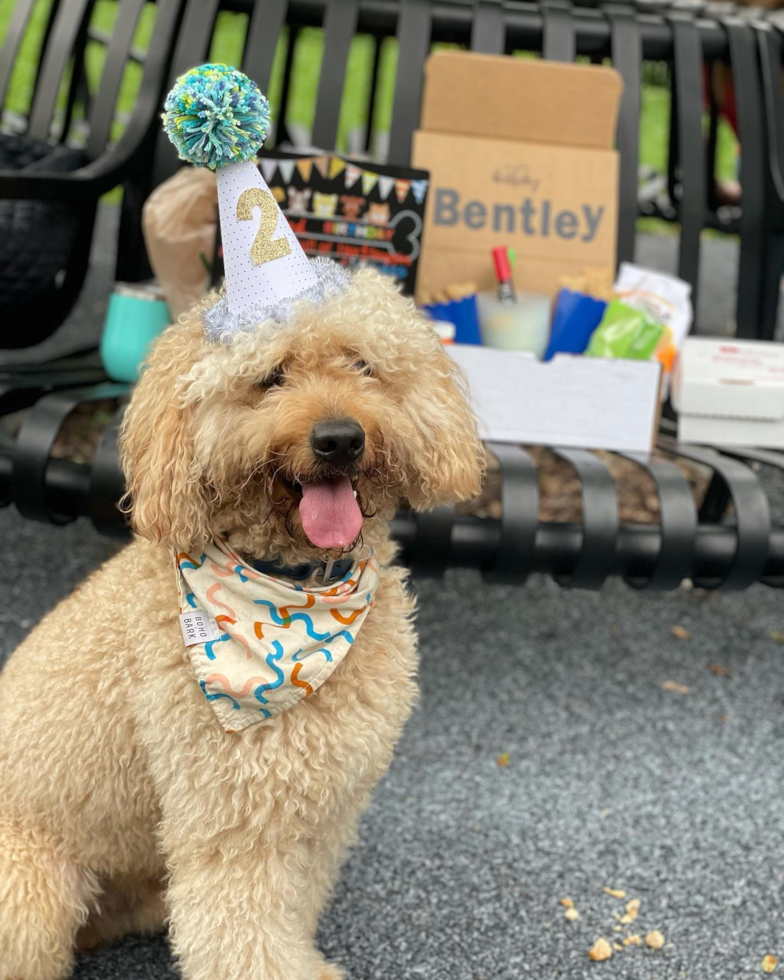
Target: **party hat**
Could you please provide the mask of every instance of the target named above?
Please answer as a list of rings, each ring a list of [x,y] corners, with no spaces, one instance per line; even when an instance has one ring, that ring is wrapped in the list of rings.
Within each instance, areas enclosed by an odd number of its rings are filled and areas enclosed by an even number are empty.
[[[192,69],[179,78],[166,99],[163,116],[164,129],[183,160],[216,171],[220,223],[224,257],[225,291],[216,304],[202,313],[208,339],[229,344],[235,334],[270,319],[282,324],[293,315],[295,302],[302,300],[318,302],[334,291],[345,289],[350,280],[344,269],[328,260],[309,261],[254,161],[268,133],[270,121],[269,103],[256,84],[242,73],[223,64],[208,64]]]

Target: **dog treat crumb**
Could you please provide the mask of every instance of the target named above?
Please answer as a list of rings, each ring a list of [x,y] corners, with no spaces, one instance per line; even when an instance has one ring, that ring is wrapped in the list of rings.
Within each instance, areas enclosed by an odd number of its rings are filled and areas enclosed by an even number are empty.
[[[592,961],[601,962],[611,958],[613,951],[612,947],[607,940],[603,938],[599,938],[589,950],[588,955]]]
[[[602,890],[607,894],[614,898],[618,899],[622,899],[626,897],[626,892],[623,890],[615,889],[605,886]]]
[[[623,951],[623,946],[616,942],[614,943],[613,944],[613,949],[616,951]]]
[[[613,927],[614,931],[618,932],[623,931],[623,926],[621,925],[616,925]]]
[[[498,757],[497,761],[498,767],[506,767],[509,765],[510,757],[508,753],[503,753]]]
[[[716,676],[721,676],[729,678],[733,676],[730,669],[725,667],[718,664],[713,663],[708,665],[708,669]]]
[[[690,688],[677,682],[669,680],[662,683],[662,689],[669,692],[687,695],[690,694]]]
[[[629,924],[637,918],[642,900],[637,899],[633,899],[626,903],[626,913],[620,917],[619,921],[624,925]]]
[[[683,640],[689,639],[691,636],[690,632],[685,628],[676,624],[675,626],[671,627],[671,633],[676,637]]]
[[[566,908],[569,909],[574,907],[574,902],[570,898],[567,897],[560,899],[560,904]]]
[[[564,913],[564,917],[570,922],[575,921],[579,918],[580,912],[575,908],[571,907],[566,909]]]
[[[764,973],[769,974],[773,973],[779,963],[775,956],[768,954],[763,959],[761,963],[761,968]]]
[[[652,949],[660,949],[664,946],[665,942],[664,936],[662,934],[659,930],[652,930],[646,935],[645,940],[646,944]]]
[[[623,939],[623,945],[627,946],[631,945],[638,946],[642,945],[642,939],[637,933],[632,935],[628,936]]]

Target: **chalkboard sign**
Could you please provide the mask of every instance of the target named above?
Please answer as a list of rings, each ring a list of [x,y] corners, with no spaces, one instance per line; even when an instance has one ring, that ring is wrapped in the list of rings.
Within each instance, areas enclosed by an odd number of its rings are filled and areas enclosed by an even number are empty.
[[[334,155],[299,155],[278,152],[259,157],[258,166],[269,188],[291,225],[304,251],[310,257],[325,256],[348,266],[366,264],[394,277],[407,295],[413,295],[421,246],[429,175],[427,171],[354,161]],[[213,280],[217,284],[223,277],[222,250],[219,236]]]

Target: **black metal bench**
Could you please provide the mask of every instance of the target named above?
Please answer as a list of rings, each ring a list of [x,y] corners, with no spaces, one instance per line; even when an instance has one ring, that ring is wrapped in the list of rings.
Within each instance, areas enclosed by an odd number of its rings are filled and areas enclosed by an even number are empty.
[[[418,0],[248,0],[188,0],[171,62],[171,78],[208,56],[218,13],[227,10],[248,15],[242,67],[265,88],[269,80],[279,32],[286,30],[286,59],[278,112],[278,138],[285,134],[296,40],[303,27],[324,26],[324,65],[318,86],[312,143],[329,148],[336,143],[348,49],[356,32],[375,38],[375,57],[368,83],[368,144],[377,121],[376,81],[383,40],[395,36],[399,45],[390,133],[389,161],[408,163],[412,133],[418,124],[424,60],[434,42],[459,43],[484,52],[507,53],[520,49],[541,50],[545,57],[572,60],[579,54],[597,61],[610,56],[626,80],[617,140],[621,154],[619,258],[633,259],[636,215],[640,86],[643,58],[669,61],[674,84],[674,134],[670,187],[673,212],[681,224],[679,272],[697,287],[700,235],[707,222],[707,150],[702,138],[702,59],[729,59],[734,67],[743,145],[744,190],[738,328],[741,336],[755,336],[760,320],[763,221],[769,201],[771,154],[767,154],[759,55],[762,37],[779,44],[775,26],[727,14],[697,19],[682,5],[656,12],[642,12],[618,3],[595,9],[480,0],[475,4]],[[392,525],[406,560],[423,573],[440,574],[448,565],[478,568],[492,581],[521,582],[532,572],[548,572],[564,585],[596,589],[609,576],[622,576],[632,587],[675,588],[685,577],[704,587],[743,588],[757,581],[784,586],[784,517],[771,518],[769,497],[755,468],[779,481],[773,503],[780,502],[784,453],[676,447],[665,435],[661,455],[628,457],[655,481],[662,520],[653,526],[621,522],[612,474],[599,456],[583,450],[556,449],[580,479],[583,519],[576,525],[538,521],[536,468],[530,455],[514,446],[491,446],[501,467],[503,512],[500,520],[460,515],[447,508],[419,515],[403,510]],[[122,490],[115,439],[127,391],[120,387],[73,387],[41,398],[28,413],[12,447],[0,448],[0,503],[13,502],[25,516],[60,524],[86,514],[102,531],[124,531],[115,503]],[[51,448],[66,416],[81,401],[117,396],[118,409],[90,465],[51,458]],[[709,490],[699,510],[685,477],[667,455],[702,463],[713,473]],[[153,184],[179,165],[168,143],[159,137],[152,164]]]
[[[141,233],[141,207],[151,188],[152,158],[162,99],[184,0],[157,0],[154,30],[149,48],[143,55],[131,49],[134,34],[145,7],[145,0],[122,0],[113,30],[107,37],[90,28],[97,0],[54,0],[48,13],[28,115],[15,119],[15,129],[33,140],[82,148],[85,164],[72,172],[30,171],[0,171],[0,200],[64,201],[74,205],[78,217],[77,232],[55,294],[26,311],[18,330],[32,332],[31,344],[47,337],[63,322],[77,298],[86,276],[99,197],[116,187],[123,186],[122,218],[116,270],[118,280],[135,275],[138,253],[144,249]],[[0,368],[0,415],[34,402],[45,390],[100,381],[106,377],[94,352],[81,353],[50,363]],[[0,111],[5,107],[17,55],[37,10],[33,0],[17,0],[0,53]],[[118,102],[125,69],[130,60],[143,63],[137,99],[119,140],[112,142],[112,129],[118,115]],[[105,59],[98,84],[92,92],[88,83],[87,60],[91,43],[105,47]]]

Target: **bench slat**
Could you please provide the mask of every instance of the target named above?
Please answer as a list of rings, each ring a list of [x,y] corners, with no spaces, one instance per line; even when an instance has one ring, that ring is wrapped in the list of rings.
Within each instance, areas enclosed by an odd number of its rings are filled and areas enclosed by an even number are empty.
[[[641,580],[626,576],[625,580],[631,587],[661,590],[675,589],[690,573],[689,563],[693,555],[698,521],[696,507],[688,481],[680,469],[671,462],[653,458],[649,455],[633,453],[618,453],[646,470],[655,483],[660,506],[660,547],[655,569],[649,577]]]
[[[242,70],[259,85],[261,91],[268,95],[276,47],[284,24],[289,0],[265,0],[265,3],[256,3],[251,16],[243,54]]]
[[[696,308],[698,295],[700,247],[700,235],[704,225],[706,205],[705,153],[702,129],[703,73],[702,47],[698,29],[692,18],[684,14],[674,13],[668,16],[673,34],[674,55],[672,84],[673,88],[672,120],[674,127],[671,137],[675,145],[671,147],[681,171],[681,199],[677,204],[681,226],[681,233],[678,266],[678,276],[692,284],[692,300]]]
[[[761,575],[768,557],[771,527],[770,509],[766,495],[754,472],[746,465],[734,459],[693,446],[681,444],[673,445],[667,444],[668,450],[683,458],[711,468],[714,473],[714,479],[724,484],[728,497],[732,501],[737,519],[735,555],[731,566],[723,580],[695,580],[695,586],[711,589],[719,587],[726,590],[742,590],[754,583]]]
[[[18,53],[35,0],[17,0],[0,53],[0,111],[5,103],[8,86],[15,66]]]
[[[740,222],[740,254],[738,272],[737,315],[737,336],[747,338],[759,337],[764,257],[765,193],[765,164],[761,106],[763,97],[759,83],[756,37],[748,24],[736,18],[726,18],[723,22],[728,34],[733,83],[736,95],[739,140],[743,150],[741,176],[743,194]]]
[[[597,456],[587,450],[554,448],[553,452],[572,466],[581,482],[582,506],[582,542],[579,557],[570,576],[555,575],[556,582],[564,586],[578,588],[599,588],[616,567],[616,545],[619,527],[619,516],[615,483],[605,463]]]
[[[110,140],[111,129],[120,88],[134,35],[146,0],[123,0],[119,7],[116,21],[107,48],[105,62],[98,89],[90,114],[90,134],[87,146],[88,156],[92,159],[97,158]],[[164,4],[160,4],[156,13],[160,14]]]
[[[441,578],[449,566],[452,549],[452,535],[456,516],[453,507],[442,506],[430,511],[415,514],[416,535],[412,546],[407,550],[406,555],[416,573],[428,578]]]
[[[538,526],[538,482],[536,468],[530,455],[523,448],[513,445],[492,443],[487,445],[498,461],[502,478],[501,493],[502,510],[501,523],[501,540],[492,568],[484,570],[484,577],[489,582],[507,584],[523,584],[530,571],[530,562],[535,553],[536,533]]]
[[[76,44],[77,38],[91,6],[91,0],[69,0],[69,2],[61,4],[58,10],[46,50],[30,113],[28,133],[33,138],[44,139],[48,137],[60,87],[67,64]]]
[[[192,0],[187,4],[170,69],[169,88],[173,85],[177,78],[191,68],[206,61],[217,17],[220,0],[198,0],[198,4]],[[162,128],[157,136],[152,181],[152,187],[157,186],[176,172],[180,165],[176,151]]]
[[[503,55],[505,50],[505,38],[506,30],[504,18],[504,12],[499,0],[478,0],[474,12],[471,37],[471,50],[480,53]]]
[[[576,39],[575,24],[568,5],[553,0],[542,4],[543,32],[543,57],[547,60],[569,63],[573,63],[576,55]]]
[[[638,215],[638,185],[641,94],[642,49],[639,25],[635,20],[631,8],[615,5],[605,11],[611,23],[612,37],[612,56],[613,64],[623,78],[624,86],[620,106],[617,136],[617,147],[620,159],[618,238],[617,252],[619,261],[633,262],[635,253],[636,220]]]
[[[423,84],[424,63],[430,48],[432,6],[428,0],[401,0],[397,34],[399,45],[394,100],[390,130],[390,143],[388,161],[393,164],[406,165],[410,163],[413,133],[419,124]]]
[[[349,53],[352,39],[355,33],[358,13],[358,0],[330,0],[324,20],[324,44],[312,136],[311,142],[316,146],[329,151],[336,147],[341,105]]]
[[[36,520],[47,520],[58,525],[69,523],[77,517],[78,513],[57,514],[51,511],[48,500],[46,474],[53,444],[67,416],[81,403],[107,398],[117,397],[127,391],[127,385],[110,383],[88,388],[67,389],[47,395],[38,401],[25,418],[16,438],[10,484],[11,496],[22,516]]]

